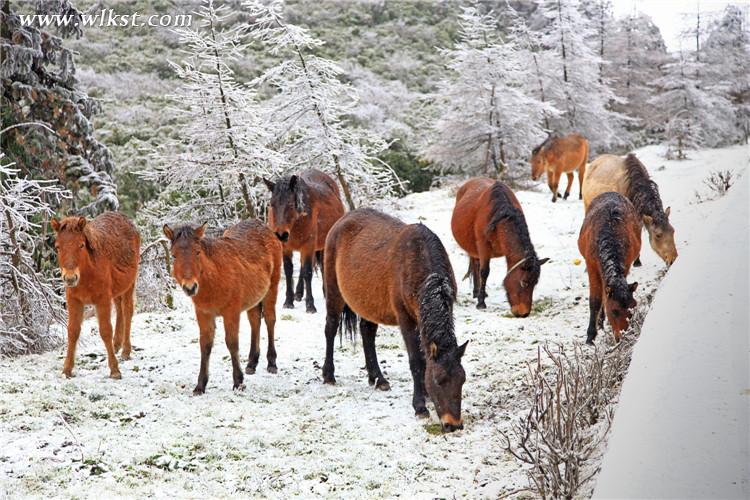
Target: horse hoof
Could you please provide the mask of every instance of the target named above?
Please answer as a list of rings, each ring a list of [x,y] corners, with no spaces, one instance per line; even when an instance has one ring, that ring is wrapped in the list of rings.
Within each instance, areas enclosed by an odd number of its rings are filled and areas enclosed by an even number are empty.
[[[124,351],[121,355],[121,359],[122,361],[126,361],[131,359],[131,357],[130,353],[126,353]]]
[[[485,310],[487,307],[485,303],[478,303],[476,306],[477,309],[480,310]]]
[[[118,380],[122,378],[121,374],[118,370],[118,372],[111,372],[109,376],[109,378],[113,379]]]
[[[239,383],[241,384],[237,384],[233,385],[233,391],[241,392],[245,391],[246,387],[244,383]]]
[[[278,372],[277,366],[273,365],[269,365],[267,368],[268,373],[275,374]]]
[[[284,303],[283,306],[284,309],[294,309],[294,303],[288,301]]]
[[[391,388],[389,382],[386,380],[381,378],[375,386],[377,390],[385,391],[389,391]]]
[[[303,297],[303,294],[295,294],[294,299],[294,301],[298,302],[302,301]]]
[[[193,391],[193,395],[195,396],[199,396],[204,394],[205,392],[205,388],[195,387]]]
[[[245,370],[245,373],[249,375],[255,374],[256,372],[256,368],[248,365]]]
[[[306,309],[306,313],[310,313],[311,314],[317,313],[317,310],[314,305],[308,305]]]
[[[594,346],[594,338],[592,337],[588,337],[586,341],[586,345]]]
[[[428,419],[430,416],[429,411],[425,408],[420,408],[415,411],[415,415],[417,418],[424,419]]]
[[[73,378],[74,376],[72,372],[73,371],[70,371],[64,370],[62,373],[65,378],[68,379]]]
[[[564,200],[567,200],[569,196],[569,193],[566,193],[563,197]]]
[[[336,381],[334,377],[333,376],[329,377],[325,377],[324,375],[323,383],[327,385],[335,385],[336,383]]]

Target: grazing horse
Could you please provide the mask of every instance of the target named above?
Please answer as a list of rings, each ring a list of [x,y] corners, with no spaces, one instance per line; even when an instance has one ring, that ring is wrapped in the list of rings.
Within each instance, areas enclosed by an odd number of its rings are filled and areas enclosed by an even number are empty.
[[[134,310],[134,292],[140,257],[140,237],[136,228],[128,218],[119,213],[107,212],[90,221],[83,217],[67,217],[60,220],[52,218],[51,225],[56,235],[55,246],[66,293],[66,305],[68,313],[67,333],[68,341],[63,373],[68,378],[72,377],[76,347],[80,335],[84,305],[93,304],[96,309],[99,331],[106,349],[111,379],[121,379],[116,353],[122,348],[122,359],[129,359],[131,352],[131,323]],[[114,339],[111,321],[111,310],[114,301],[116,312]]]
[[[294,301],[301,301],[303,297],[303,284],[306,285],[306,312],[316,313],[311,287],[313,265],[323,265],[322,253],[328,232],[333,224],[344,215],[344,208],[336,183],[330,176],[316,169],[307,169],[296,175],[283,177],[274,182],[264,179],[265,184],[272,193],[269,214],[269,225],[284,244],[284,270],[286,281],[286,297],[283,308],[294,308]],[[292,255],[293,251],[300,251],[300,275],[295,294],[294,289]]]
[[[261,315],[265,321],[268,333],[267,370],[271,373],[277,373],[274,339],[275,315],[275,306],[281,270],[282,246],[271,230],[264,224],[258,221],[251,220],[241,222],[227,229],[221,238],[204,237],[205,224],[195,229],[189,226],[183,226],[172,229],[167,224],[162,229],[171,243],[174,277],[185,293],[192,298],[200,331],[201,364],[197,384],[193,392],[196,396],[204,393],[208,379],[208,366],[214,339],[216,316],[222,316],[224,324],[226,345],[230,353],[233,370],[233,389],[243,389],[243,376],[239,359],[239,332],[241,312],[246,311],[251,328],[251,347],[245,373],[254,374],[258,363],[260,352],[259,348]]]
[[[456,295],[455,280],[447,253],[438,237],[422,224],[407,225],[399,220],[372,209],[359,209],[349,213],[333,226],[326,241],[324,274],[327,313],[325,331],[327,345],[323,374],[324,383],[334,384],[333,348],[336,334],[343,318],[344,328],[351,333],[355,331],[358,316],[369,382],[380,390],[389,390],[390,386],[380,370],[375,348],[375,337],[378,324],[399,325],[407,348],[413,380],[413,407],[418,417],[429,417],[425,403],[425,390],[433,402],[445,432],[463,428],[461,413],[461,393],[466,374],[460,362],[468,342],[458,347],[454,332],[453,305]]]
[[[549,137],[541,144],[533,149],[531,158],[532,170],[532,179],[537,181],[546,171],[548,185],[553,194],[552,201],[556,202],[558,195],[558,185],[562,175],[567,174],[568,182],[563,199],[568,199],[573,181],[573,171],[578,169],[579,187],[581,191],[589,152],[589,145],[587,140],[579,134],[574,133],[561,137]],[[579,191],[579,200],[582,195]]]
[[[611,191],[620,193],[629,199],[634,206],[649,235],[649,242],[652,248],[669,267],[675,261],[678,255],[674,240],[674,229],[669,221],[670,207],[663,208],[657,184],[650,177],[645,167],[633,153],[624,158],[616,155],[601,155],[590,164],[585,175],[583,186],[583,199],[586,212],[592,200],[602,193]],[[634,265],[641,265],[638,258]]]
[[[474,178],[462,185],[456,196],[456,204],[452,215],[451,226],[454,237],[458,243],[469,255],[469,270],[467,274],[473,282],[473,297],[478,298],[477,309],[485,309],[486,288],[490,259],[505,256],[508,270],[503,282],[513,315],[517,317],[527,317],[531,311],[533,291],[539,279],[541,266],[550,259],[539,259],[530,238],[525,218],[520,204],[514,194],[504,183],[488,178]]]
[[[597,325],[603,323],[602,304],[617,341],[621,340],[621,332],[628,328],[632,310],[637,305],[633,295],[638,283],[627,284],[626,278],[632,264],[640,252],[641,242],[641,228],[637,213],[631,202],[617,192],[607,192],[596,197],[591,203],[583,223],[578,240],[579,251],[585,259],[589,280],[589,292],[590,318],[587,334],[587,344],[592,344],[597,334]]]

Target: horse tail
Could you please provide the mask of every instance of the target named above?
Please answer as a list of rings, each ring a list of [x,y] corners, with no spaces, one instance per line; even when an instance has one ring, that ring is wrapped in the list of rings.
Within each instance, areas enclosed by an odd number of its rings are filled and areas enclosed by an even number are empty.
[[[341,314],[339,326],[339,334],[341,338],[345,332],[349,340],[353,341],[358,331],[359,317],[349,306],[345,304]]]
[[[317,250],[319,251],[315,251],[315,253],[313,261],[313,270],[317,273],[320,269],[322,274],[323,266],[323,250]]]
[[[472,259],[473,258],[469,257],[469,266],[467,271],[465,275],[463,276],[462,281],[464,281],[468,278],[471,285],[473,286],[474,284],[474,276],[472,271],[473,271]]]

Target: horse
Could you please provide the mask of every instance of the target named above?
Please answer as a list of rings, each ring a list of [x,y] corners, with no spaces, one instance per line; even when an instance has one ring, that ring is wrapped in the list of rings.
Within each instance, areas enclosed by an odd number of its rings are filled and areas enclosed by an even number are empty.
[[[463,428],[461,413],[461,393],[466,375],[461,363],[468,341],[459,347],[454,333],[453,304],[456,298],[456,283],[448,255],[439,238],[422,224],[408,225],[397,219],[372,209],[360,209],[348,213],[331,228],[326,241],[324,274],[326,306],[326,356],[322,371],[324,383],[335,384],[333,353],[335,336],[343,321],[343,329],[350,334],[356,333],[358,318],[369,382],[379,390],[389,390],[390,386],[380,370],[375,348],[375,336],[379,324],[399,326],[406,345],[413,382],[413,407],[418,417],[430,417],[425,402],[425,390],[433,402],[445,432]]]
[[[173,274],[176,281],[193,302],[199,329],[201,361],[197,384],[192,394],[199,395],[204,393],[208,379],[209,360],[214,340],[216,315],[223,318],[226,344],[231,356],[233,372],[233,389],[240,390],[244,388],[239,358],[239,330],[241,313],[246,310],[251,329],[251,347],[245,373],[254,375],[259,360],[260,350],[259,346],[261,321],[262,315],[268,332],[267,372],[277,374],[276,353],[274,342],[275,307],[282,262],[282,244],[265,224],[253,219],[239,223],[227,229],[220,238],[204,237],[206,223],[196,228],[187,225],[174,228],[164,224],[163,231],[171,243],[171,251],[173,258]]]
[[[593,199],[603,192],[611,191],[620,193],[629,199],[634,206],[649,235],[649,243],[652,248],[669,267],[678,256],[674,240],[674,227],[669,223],[670,207],[664,209],[657,185],[650,177],[644,165],[632,152],[625,157],[613,155],[601,155],[590,164],[584,178],[583,189],[584,207],[586,211]],[[640,266],[640,260],[636,258],[635,266]]]
[[[587,140],[579,134],[573,133],[562,137],[549,137],[541,144],[533,149],[531,158],[532,172],[532,180],[538,180],[546,170],[548,185],[553,194],[551,202],[556,202],[559,195],[558,186],[561,176],[566,173],[568,178],[568,182],[563,199],[568,198],[573,180],[573,171],[578,169],[579,187],[581,191],[589,152],[589,145]],[[579,200],[581,196],[579,191]]]
[[[641,227],[637,212],[631,202],[619,193],[607,192],[596,197],[591,203],[584,219],[578,241],[578,249],[585,259],[589,282],[590,319],[587,334],[587,344],[592,344],[597,334],[597,325],[602,323],[602,304],[607,318],[613,330],[616,342],[620,340],[622,331],[628,328],[633,308],[637,305],[633,295],[638,285],[637,281],[628,285],[626,278],[633,262],[639,254],[641,246]]]
[[[330,176],[316,169],[307,169],[296,175],[283,177],[274,182],[263,179],[268,189],[272,193],[269,210],[269,225],[284,244],[284,270],[286,281],[286,297],[283,308],[294,308],[294,301],[301,301],[303,297],[303,284],[306,285],[306,313],[316,313],[311,286],[313,267],[323,265],[323,251],[327,234],[333,224],[343,216],[344,208],[336,183]],[[294,292],[292,254],[293,250],[300,252],[300,276]]]
[[[128,360],[131,354],[131,325],[134,308],[134,292],[140,258],[140,236],[135,226],[126,216],[115,212],[106,212],[89,221],[84,217],[66,217],[61,220],[54,218],[50,221],[55,235],[55,247],[65,289],[68,316],[67,327],[67,349],[63,370],[64,377],[72,378],[77,343],[79,338],[85,305],[95,305],[100,336],[105,345],[111,379],[121,379],[121,374],[116,354],[122,348],[122,360]],[[114,336],[111,321],[111,310],[114,301],[116,313]]]
[[[486,309],[486,284],[490,269],[490,259],[506,256],[507,270],[503,283],[513,316],[526,318],[531,310],[534,289],[539,279],[541,267],[549,258],[538,258],[530,238],[526,221],[520,204],[513,192],[504,183],[488,178],[474,178],[463,184],[457,193],[451,223],[452,232],[459,245],[469,256],[469,269],[464,279],[469,276],[473,285],[473,297],[477,298],[477,309]]]

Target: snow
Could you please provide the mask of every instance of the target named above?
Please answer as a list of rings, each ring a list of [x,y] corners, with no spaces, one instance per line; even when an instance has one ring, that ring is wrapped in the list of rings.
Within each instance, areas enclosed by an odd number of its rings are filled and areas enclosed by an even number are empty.
[[[594,494],[595,498],[748,498],[750,494],[749,412],[750,406],[750,386],[748,366],[748,221],[749,178],[746,171],[725,197],[701,206],[701,221],[687,228],[690,241],[662,283],[643,326],[622,391],[607,452]]]
[[[322,385],[320,369],[324,356],[324,305],[318,275],[313,287],[319,312],[309,316],[298,303],[294,310],[277,310],[278,375],[267,374],[263,359],[256,375],[247,376],[245,392],[232,392],[229,356],[217,334],[206,395],[191,396],[199,366],[197,327],[190,302],[178,293],[176,311],[136,315],[133,328],[134,358],[122,363],[123,380],[107,380],[106,356],[91,319],[84,325],[74,379],[61,378],[64,350],[0,361],[0,496],[224,496],[240,494],[258,496],[446,497],[455,496],[490,497],[528,485],[524,468],[502,450],[501,434],[522,411],[521,384],[527,361],[534,358],[539,344],[549,340],[566,344],[583,341],[588,320],[587,279],[575,244],[584,212],[575,186],[572,199],[552,204],[545,184],[536,190],[518,192],[539,257],[552,257],[544,267],[535,295],[537,309],[526,319],[512,318],[501,284],[505,261],[493,261],[488,287],[488,310],[476,311],[468,282],[460,282],[455,315],[458,341],[471,340],[464,361],[468,379],[464,387],[465,430],[441,436],[428,433],[425,422],[414,418],[411,402],[412,383],[406,354],[398,329],[380,327],[377,340],[378,355],[393,389],[389,392],[375,391],[368,385],[361,346],[342,341],[335,351],[337,386]],[[663,148],[648,147],[638,152],[660,185],[665,204],[671,206],[680,257],[675,269],[693,267],[690,245],[699,240],[701,226],[724,200],[695,205],[693,195],[710,168],[745,168],[747,149],[737,147],[696,153],[694,161],[672,162],[660,159]],[[450,235],[450,219],[456,185],[399,199],[392,212],[408,222],[421,221],[437,233],[448,250],[458,280],[466,271],[467,259]],[[639,281],[638,298],[656,288],[663,263],[647,246],[644,233],[643,265],[631,274]],[[249,327],[242,322],[241,351],[249,352]]]

